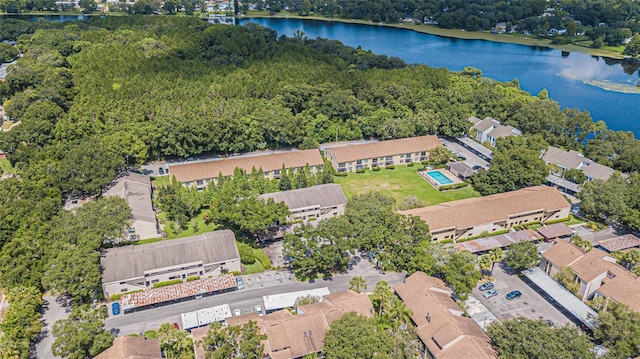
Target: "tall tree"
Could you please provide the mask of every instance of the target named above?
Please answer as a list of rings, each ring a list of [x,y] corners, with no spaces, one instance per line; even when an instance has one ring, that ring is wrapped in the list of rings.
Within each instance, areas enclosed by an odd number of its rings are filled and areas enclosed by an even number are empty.
[[[393,347],[393,339],[386,332],[378,330],[375,319],[361,316],[354,312],[343,315],[343,317],[333,322],[325,335],[325,343],[323,352],[327,359],[365,359],[377,357],[389,357]]]
[[[194,346],[192,339],[190,337],[188,332],[184,330],[176,329],[172,323],[163,323],[158,329],[158,339],[160,343],[162,351],[165,353],[167,359],[191,359],[195,355],[193,350]]]
[[[595,359],[597,355],[592,351],[593,345],[587,336],[579,331],[576,327],[568,325],[561,327],[550,327],[545,321],[522,318],[512,319],[501,322],[497,321],[491,323],[487,329],[487,333],[498,349],[501,358],[535,358],[542,359],[565,358],[585,359],[590,358]]]
[[[636,357],[640,355],[640,313],[632,311],[628,306],[610,301],[607,304],[607,311],[601,310],[598,314],[598,319],[599,323],[598,327],[594,332],[594,337],[599,340],[612,351],[613,357],[620,358]]]
[[[502,261],[504,255],[503,250],[499,247],[497,247],[490,250],[489,253],[490,256],[492,261],[491,267],[491,271],[493,271],[493,270],[495,263],[498,263]]]
[[[536,245],[532,242],[519,242],[511,245],[505,256],[505,264],[512,268],[517,273],[530,268],[537,266],[540,261],[540,259]]]
[[[350,279],[349,284],[350,285],[349,289],[352,290],[357,293],[361,293],[362,291],[367,289],[367,284],[363,277],[361,276],[355,276]]]
[[[254,358],[255,359],[262,358],[264,354],[264,347],[262,341],[267,339],[265,334],[261,334],[256,322],[251,321],[241,326],[223,326],[218,322],[211,325],[211,329],[207,335],[202,341],[202,345],[208,359]]]
[[[87,306],[81,306],[72,310],[68,318],[57,321],[53,326],[52,332],[55,340],[52,346],[53,354],[64,358],[75,359],[83,359],[95,356],[108,348],[112,345],[114,338],[110,333],[104,330],[104,320],[107,316],[106,307],[101,306],[96,309],[91,309]]]

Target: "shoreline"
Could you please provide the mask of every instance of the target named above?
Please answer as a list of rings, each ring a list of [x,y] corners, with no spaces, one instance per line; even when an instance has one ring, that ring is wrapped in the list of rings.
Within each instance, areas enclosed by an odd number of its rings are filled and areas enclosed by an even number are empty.
[[[468,40],[480,40],[534,47],[541,47],[568,52],[577,52],[593,56],[603,57],[618,60],[622,60],[628,57],[615,52],[599,49],[593,49],[573,44],[563,45],[552,44],[550,40],[539,39],[528,37],[524,37],[508,34],[496,34],[484,32],[458,30],[441,28],[430,25],[418,25],[410,23],[387,24],[383,23],[375,23],[364,20],[353,20],[338,18],[329,18],[316,16],[280,15],[271,16],[268,14],[251,14],[241,16],[240,19],[261,18],[272,18],[289,19],[312,20],[358,24],[372,26],[381,26],[409,30],[421,33],[450,38]]]

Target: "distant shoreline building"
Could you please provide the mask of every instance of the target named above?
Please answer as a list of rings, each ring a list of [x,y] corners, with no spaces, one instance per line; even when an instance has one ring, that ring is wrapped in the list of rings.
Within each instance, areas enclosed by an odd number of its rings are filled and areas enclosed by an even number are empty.
[[[486,142],[490,143],[492,147],[495,147],[497,139],[510,136],[521,136],[521,131],[513,126],[507,125],[508,126],[503,125],[498,121],[490,117],[486,117],[482,120],[474,116],[467,119],[473,125],[471,129],[476,131],[476,141],[482,144]]]

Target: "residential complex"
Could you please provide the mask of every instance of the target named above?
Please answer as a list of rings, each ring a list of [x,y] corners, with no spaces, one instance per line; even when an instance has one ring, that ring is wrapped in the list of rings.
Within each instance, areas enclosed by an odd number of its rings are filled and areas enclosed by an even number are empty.
[[[424,272],[417,272],[406,278],[405,282],[395,287],[395,291],[405,304],[412,312],[411,318],[416,327],[418,336],[425,346],[429,358],[444,359],[474,358],[478,359],[489,358],[498,358],[498,354],[492,346],[492,341],[474,320],[466,316],[464,312],[451,297],[452,291],[441,279],[427,276]]]
[[[262,153],[253,153],[227,157],[218,159],[182,162],[169,165],[169,174],[185,186],[194,186],[200,190],[212,182],[217,183],[219,176],[227,177],[233,175],[236,168],[243,170],[248,174],[254,169],[262,171],[265,178],[272,179],[278,179],[283,165],[288,169],[299,170],[309,165],[311,173],[315,173],[323,167],[324,162],[319,150],[313,149],[309,150],[296,150]]]
[[[567,218],[570,213],[570,204],[560,192],[555,188],[543,186],[535,186],[514,191],[476,198],[472,198],[443,203],[436,205],[404,211],[400,211],[401,214],[418,216],[429,225],[430,233],[434,241],[451,240],[455,241],[462,239],[503,230],[509,230],[515,226],[533,222],[545,223],[549,221]]]
[[[297,189],[279,192],[264,194],[260,196],[263,199],[272,199],[276,202],[285,202],[291,213],[289,220],[293,222],[300,220],[304,222],[311,220],[321,220],[343,214],[347,201],[345,194],[339,184],[324,184],[305,188]]]
[[[354,312],[367,317],[373,317],[374,310],[367,294],[363,293],[359,294],[349,290],[339,293],[324,295],[319,302],[299,306],[295,315],[289,310],[280,310],[263,316],[253,313],[225,319],[228,325],[242,325],[252,321],[256,322],[261,332],[267,336],[265,343],[265,352],[264,356],[273,359],[283,359],[300,358],[306,355],[320,352],[323,348],[325,334],[331,324],[348,312]],[[210,327],[206,326],[192,330],[193,339],[196,346],[196,359],[205,359],[204,349],[197,343],[208,334]]]
[[[585,252],[573,244],[563,240],[558,240],[552,247],[542,253],[540,268],[547,274],[553,277],[563,268],[569,268],[575,276],[575,281],[579,284],[578,295],[584,301],[597,297],[605,297],[611,300],[628,305],[633,311],[640,311],[640,279],[618,264],[615,259],[606,252],[596,248]]]
[[[436,135],[424,136],[382,141],[352,144],[339,144],[328,145],[324,154],[338,172],[352,172],[363,169],[370,169],[374,167],[384,167],[394,165],[416,162],[420,162],[428,159],[428,151],[434,148],[443,146]]]
[[[103,288],[105,296],[150,288],[156,283],[178,279],[185,280],[189,277],[208,277],[241,270],[240,259],[234,233],[229,230],[219,230],[195,236],[171,240],[166,240],[147,244],[118,247],[105,250],[101,258],[101,264],[103,268]]]
[[[597,163],[587,158],[582,154],[574,150],[566,151],[550,146],[541,158],[551,167],[551,172],[547,179],[548,183],[558,188],[562,191],[573,195],[581,191],[580,185],[570,181],[564,178],[565,172],[570,169],[575,169],[581,171],[586,177],[586,181],[591,181],[597,179],[607,181],[616,170],[609,167]]]
[[[510,136],[521,136],[521,131],[509,125],[501,125],[500,122],[490,117],[486,117],[482,120],[474,116],[467,119],[474,125],[470,128],[475,131],[475,139],[482,144],[486,142],[495,148],[497,139]]]
[[[125,176],[117,179],[114,185],[105,192],[102,196],[109,197],[119,197],[125,199],[131,210],[131,218],[132,222],[127,232],[123,237],[129,240],[138,240],[159,237],[160,231],[152,201],[152,190],[150,178],[149,176],[134,173],[130,173]]]

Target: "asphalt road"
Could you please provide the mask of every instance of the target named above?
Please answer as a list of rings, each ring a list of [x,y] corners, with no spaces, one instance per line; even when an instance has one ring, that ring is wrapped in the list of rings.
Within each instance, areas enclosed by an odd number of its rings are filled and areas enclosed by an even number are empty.
[[[168,322],[181,324],[181,318],[180,314],[214,306],[229,304],[231,310],[239,309],[244,313],[248,313],[254,310],[255,305],[263,305],[262,296],[324,287],[328,287],[331,293],[348,290],[351,275],[337,276],[327,280],[319,279],[312,283],[306,282],[299,282],[270,287],[241,290],[208,297],[202,299],[165,306],[110,318],[105,321],[106,329],[117,335],[139,334],[151,329],[155,330],[163,323]],[[404,277],[399,273],[390,273],[383,275],[365,276],[369,290],[373,290],[378,280],[386,280],[392,287],[400,283]]]

